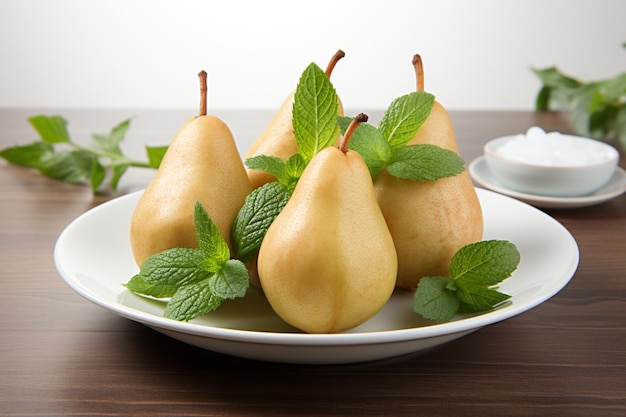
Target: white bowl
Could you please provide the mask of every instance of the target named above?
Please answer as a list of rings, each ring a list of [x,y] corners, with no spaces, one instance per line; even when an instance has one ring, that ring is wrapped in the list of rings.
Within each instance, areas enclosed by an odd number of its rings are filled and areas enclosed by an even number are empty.
[[[583,196],[595,192],[606,184],[614,174],[619,160],[619,153],[614,147],[597,140],[553,132],[547,133],[534,126],[526,134],[514,135],[493,139],[484,146],[485,160],[490,171],[504,186],[512,190],[537,195],[565,197]]]

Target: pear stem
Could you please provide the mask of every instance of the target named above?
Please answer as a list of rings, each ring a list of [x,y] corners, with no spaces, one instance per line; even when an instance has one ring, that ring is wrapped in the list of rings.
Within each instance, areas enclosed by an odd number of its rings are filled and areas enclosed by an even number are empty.
[[[424,91],[424,76],[423,65],[421,57],[419,54],[415,54],[412,59],[412,63],[414,67],[416,76],[416,91]]]
[[[203,116],[207,115],[207,72],[203,70],[198,73],[198,75],[200,82],[200,100],[199,113],[197,117]]]
[[[353,118],[346,131],[341,141],[339,148],[344,154],[347,153],[350,139],[354,131],[360,123],[364,123],[368,121],[368,117],[365,113],[360,113],[355,117]]]
[[[335,66],[338,61],[345,56],[345,52],[340,49],[333,55],[327,67],[325,73],[329,79]]]

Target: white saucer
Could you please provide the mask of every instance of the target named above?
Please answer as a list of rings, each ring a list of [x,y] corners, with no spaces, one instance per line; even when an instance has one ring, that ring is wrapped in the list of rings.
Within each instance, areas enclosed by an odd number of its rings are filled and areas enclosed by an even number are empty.
[[[476,183],[483,187],[517,199],[537,207],[548,208],[573,208],[584,207],[598,204],[610,200],[619,196],[626,191],[626,172],[621,167],[617,167],[615,173],[606,185],[599,190],[589,195],[577,197],[556,197],[537,195],[519,192],[505,188],[492,174],[488,168],[484,156],[481,156],[471,162],[468,167],[469,174]]]

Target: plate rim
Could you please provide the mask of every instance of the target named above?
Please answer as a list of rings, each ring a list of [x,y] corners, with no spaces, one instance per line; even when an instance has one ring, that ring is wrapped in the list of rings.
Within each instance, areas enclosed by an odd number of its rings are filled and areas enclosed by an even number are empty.
[[[614,190],[608,192],[597,194],[603,191],[608,184],[603,187],[594,193],[588,195],[575,197],[569,197],[549,196],[526,193],[509,189],[497,182],[496,178],[488,177],[478,174],[478,165],[486,165],[485,156],[481,155],[470,162],[468,166],[468,171],[473,180],[483,187],[487,189],[509,197],[512,197],[540,207],[551,208],[563,208],[567,207],[576,208],[605,202],[618,197],[626,191],[626,170],[617,165],[613,175],[609,181],[610,182],[617,176],[621,176],[622,185]]]
[[[580,252],[577,242],[570,232],[554,218],[532,206],[507,196],[488,190],[476,188],[477,193],[503,199],[513,200],[517,204],[522,204],[539,215],[557,223],[566,234],[574,250],[571,254],[573,258],[563,276],[556,280],[537,299],[521,304],[514,303],[503,308],[453,321],[420,327],[364,332],[349,332],[330,334],[315,334],[234,329],[190,322],[181,322],[138,310],[117,302],[112,303],[103,297],[80,285],[75,277],[64,269],[61,252],[62,246],[70,231],[88,216],[92,216],[99,211],[107,209],[109,204],[125,199],[137,198],[143,190],[136,191],[110,200],[88,210],[70,222],[59,235],[54,246],[54,261],[59,274],[69,287],[86,299],[121,316],[148,326],[191,335],[223,340],[244,342],[254,344],[302,346],[344,346],[368,344],[383,344],[403,342],[439,337],[478,329],[508,319],[538,306],[562,290],[574,276],[580,260]]]

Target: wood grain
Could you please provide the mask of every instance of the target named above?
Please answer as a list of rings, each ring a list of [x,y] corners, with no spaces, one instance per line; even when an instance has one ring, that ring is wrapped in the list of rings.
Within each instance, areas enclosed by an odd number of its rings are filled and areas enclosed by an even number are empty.
[[[568,228],[581,247],[580,267],[569,285],[552,299],[530,311],[426,352],[377,362],[338,366],[298,366],[250,361],[206,351],[176,341],[134,322],[119,317],[79,297],[57,275],[52,256],[56,237],[73,218],[111,197],[93,198],[88,188],[49,180],[32,171],[0,163],[0,416],[96,415],[193,416],[407,416],[626,416],[626,195],[598,206],[568,210],[544,210]],[[508,112],[452,112],[462,156],[468,161],[481,154],[482,144],[494,137],[523,131],[533,125],[566,132],[568,128],[567,115],[554,113]],[[139,129],[133,146],[139,148],[149,136],[167,141],[181,122],[180,112],[131,112],[146,120],[153,120],[161,127],[159,132]],[[28,110],[0,110],[0,147],[29,139],[28,126],[23,126]],[[262,112],[224,112],[234,129],[247,142],[272,116]],[[115,123],[120,112],[71,110],[69,120]],[[126,179],[122,193],[146,183],[142,176]]]

